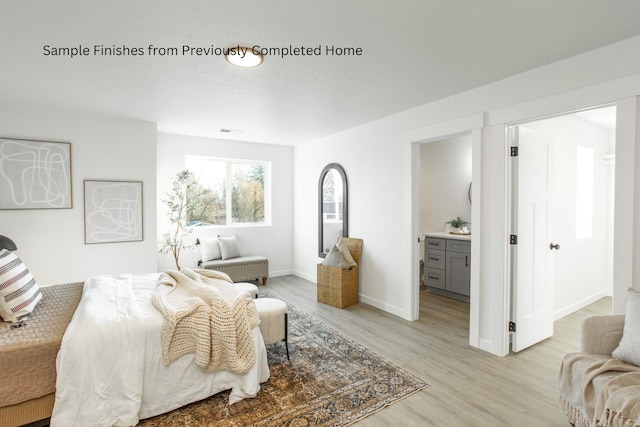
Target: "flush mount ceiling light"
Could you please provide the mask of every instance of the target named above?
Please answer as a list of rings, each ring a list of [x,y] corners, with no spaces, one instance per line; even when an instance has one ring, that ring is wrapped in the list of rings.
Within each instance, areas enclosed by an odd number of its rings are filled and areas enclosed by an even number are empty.
[[[238,66],[247,68],[259,66],[263,61],[263,56],[260,52],[248,47],[236,46],[238,47],[230,48],[224,58],[231,64]]]

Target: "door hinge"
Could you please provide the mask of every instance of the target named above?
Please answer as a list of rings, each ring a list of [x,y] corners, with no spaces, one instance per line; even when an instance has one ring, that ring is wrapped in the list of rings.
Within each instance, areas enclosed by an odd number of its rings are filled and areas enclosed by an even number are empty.
[[[516,323],[512,321],[510,321],[508,325],[508,331],[511,332],[516,332]]]
[[[518,146],[513,146],[511,147],[510,148],[510,156],[513,157],[517,157],[518,155]]]
[[[513,245],[517,245],[517,235],[513,235],[512,233],[509,238],[509,244]]]

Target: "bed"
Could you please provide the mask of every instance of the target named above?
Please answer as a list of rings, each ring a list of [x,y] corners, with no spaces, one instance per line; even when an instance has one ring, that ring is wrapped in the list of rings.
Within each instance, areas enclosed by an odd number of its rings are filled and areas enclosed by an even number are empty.
[[[1,390],[0,425],[19,425],[51,416],[51,426],[88,425],[135,425],[139,420],[164,413],[231,388],[229,402],[233,403],[256,395],[261,384],[270,377],[265,348],[258,326],[250,330],[255,350],[255,362],[246,373],[235,373],[230,371],[206,372],[194,363],[195,354],[183,355],[168,365],[164,363],[162,332],[165,318],[152,303],[152,298],[158,287],[159,273],[142,275],[95,276],[87,279],[85,283],[43,287],[43,300],[29,318],[28,324],[20,328],[3,328],[0,345],[4,352],[6,343],[20,340],[20,348],[14,348],[13,360],[17,355],[16,351],[41,354],[41,342],[48,342],[50,347],[46,359],[33,360],[30,365],[42,367],[48,373],[47,386],[36,392],[16,394],[16,390],[23,390],[25,384],[31,384],[29,362],[1,374],[0,383],[10,384],[13,390]],[[57,329],[49,328],[49,324],[58,325]],[[56,387],[53,395],[52,380]]]
[[[0,372],[0,426],[14,426],[26,424],[50,417],[53,408],[56,378],[55,361],[64,332],[79,302],[82,291],[82,282],[40,287],[43,296],[42,300],[30,316],[25,326],[18,328],[10,328],[8,322],[0,322],[0,358],[2,365]]]

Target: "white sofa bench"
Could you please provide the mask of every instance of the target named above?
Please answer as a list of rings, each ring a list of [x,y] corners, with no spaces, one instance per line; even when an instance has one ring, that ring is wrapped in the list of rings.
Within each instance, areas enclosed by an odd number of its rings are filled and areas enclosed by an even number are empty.
[[[198,265],[202,268],[220,271],[226,273],[235,282],[240,282],[250,280],[262,279],[263,285],[266,285],[268,274],[268,260],[265,256],[254,255],[250,256],[241,256],[236,258],[226,259],[220,259],[205,261],[200,260]]]
[[[201,268],[216,270],[226,273],[235,282],[240,282],[250,280],[262,279],[263,285],[266,285],[269,269],[268,260],[265,256],[257,255],[241,255],[237,238],[234,236],[217,236],[213,237],[208,237],[198,238],[196,244],[200,247],[201,257],[197,264]]]

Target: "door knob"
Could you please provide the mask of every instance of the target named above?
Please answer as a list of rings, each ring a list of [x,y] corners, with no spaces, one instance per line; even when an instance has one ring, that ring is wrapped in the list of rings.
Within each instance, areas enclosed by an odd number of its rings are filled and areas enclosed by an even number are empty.
[[[550,250],[557,249],[555,250],[559,250],[560,249],[560,245],[558,244],[550,243]]]

